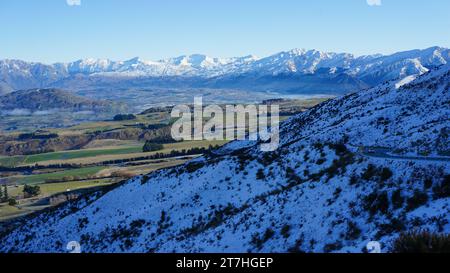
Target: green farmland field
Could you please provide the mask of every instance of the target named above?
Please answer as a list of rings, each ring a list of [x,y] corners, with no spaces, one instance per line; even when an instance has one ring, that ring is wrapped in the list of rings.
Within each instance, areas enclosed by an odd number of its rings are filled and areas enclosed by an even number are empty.
[[[93,175],[106,168],[104,167],[87,167],[85,168],[75,169],[65,170],[65,171],[49,173],[32,175],[28,176],[21,176],[11,177],[10,180],[15,180],[19,184],[39,184],[44,183],[48,180],[56,180],[68,177],[75,177],[81,179],[86,178]]]
[[[142,152],[142,146],[133,146],[117,148],[103,149],[90,149],[70,151],[66,151],[46,153],[24,156],[0,157],[0,165],[5,166],[14,166],[39,163],[39,162],[53,160],[63,160],[81,158],[93,157],[101,155],[119,155],[124,154],[137,153]]]

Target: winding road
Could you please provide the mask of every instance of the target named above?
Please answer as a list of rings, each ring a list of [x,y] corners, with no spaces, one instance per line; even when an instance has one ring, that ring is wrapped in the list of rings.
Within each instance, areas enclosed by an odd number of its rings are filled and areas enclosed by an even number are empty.
[[[359,149],[359,154],[363,156],[377,158],[391,159],[398,160],[422,161],[429,161],[446,162],[450,162],[450,157],[442,157],[420,156],[400,156],[389,154],[391,150],[384,148],[372,148],[364,147]]]

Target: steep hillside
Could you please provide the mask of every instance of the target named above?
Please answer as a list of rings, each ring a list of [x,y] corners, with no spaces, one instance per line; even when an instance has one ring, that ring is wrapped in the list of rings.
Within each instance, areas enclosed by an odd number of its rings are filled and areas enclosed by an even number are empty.
[[[392,82],[326,102],[285,122],[280,129],[281,145],[274,153],[260,152],[258,142],[233,142],[210,155],[197,159],[179,167],[159,171],[143,177],[137,177],[108,193],[90,196],[80,201],[69,203],[58,209],[26,220],[16,229],[1,236],[0,252],[64,252],[67,241],[79,241],[83,251],[90,252],[315,252],[362,252],[369,240],[381,241],[383,251],[392,251],[392,242],[403,230],[428,229],[433,232],[450,233],[449,215],[450,211],[450,165],[449,158],[450,66],[438,70],[434,70],[399,88]]]

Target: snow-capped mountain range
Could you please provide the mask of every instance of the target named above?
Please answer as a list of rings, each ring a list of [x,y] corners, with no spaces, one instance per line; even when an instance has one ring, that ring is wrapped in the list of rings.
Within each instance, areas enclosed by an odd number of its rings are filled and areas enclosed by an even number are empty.
[[[65,252],[69,241],[79,241],[83,252],[362,252],[369,241],[380,241],[383,252],[393,251],[392,243],[402,232],[427,229],[431,232],[449,233],[450,195],[449,121],[450,111],[450,65],[446,65],[404,82],[389,81],[375,87],[327,101],[284,122],[280,129],[280,148],[274,152],[261,153],[258,142],[240,141],[232,142],[210,155],[198,158],[184,165],[154,172],[148,175],[134,178],[122,185],[104,194],[99,193],[64,205],[54,210],[26,219],[13,231],[0,235],[0,252]],[[436,53],[429,63],[443,62]],[[369,67],[364,66],[366,73],[378,63]],[[282,54],[279,59],[290,58]]]
[[[136,58],[125,61],[113,61],[106,59],[86,59],[68,63],[58,63],[50,65],[39,63],[30,63],[18,60],[0,60],[0,92],[7,92],[22,89],[55,87],[73,89],[90,89],[101,88],[111,81],[121,82],[122,86],[154,86],[165,85],[169,78],[174,85],[193,87],[234,88],[253,89],[263,91],[281,91],[297,93],[323,92],[328,93],[341,93],[358,90],[362,88],[371,87],[388,80],[398,79],[413,75],[420,75],[435,67],[448,63],[450,59],[450,49],[433,47],[423,50],[414,50],[387,55],[356,56],[345,53],[331,53],[312,50],[296,49],[262,58],[250,56],[231,58],[214,58],[199,54],[156,61],[148,61]]]

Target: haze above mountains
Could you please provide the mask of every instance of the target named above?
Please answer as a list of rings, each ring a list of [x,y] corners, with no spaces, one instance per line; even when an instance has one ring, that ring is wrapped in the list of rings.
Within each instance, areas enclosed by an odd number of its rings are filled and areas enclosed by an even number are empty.
[[[401,52],[390,55],[371,55],[358,57],[347,53],[333,53],[314,50],[295,49],[262,58],[250,56],[231,58],[214,58],[199,54],[156,61],[146,61],[136,57],[126,61],[113,61],[105,59],[86,59],[68,63],[58,63],[50,65],[39,63],[32,63],[19,60],[0,60],[0,93],[8,93],[17,90],[36,88],[60,88],[74,91],[149,88],[198,88],[231,89],[259,91],[272,91],[293,94],[341,94],[375,86],[389,80],[402,79],[409,76],[422,74],[434,68],[448,63],[450,59],[450,50],[442,47],[433,47],[426,49]]]

